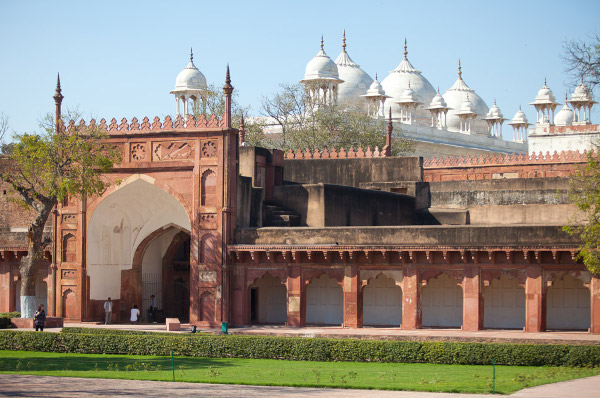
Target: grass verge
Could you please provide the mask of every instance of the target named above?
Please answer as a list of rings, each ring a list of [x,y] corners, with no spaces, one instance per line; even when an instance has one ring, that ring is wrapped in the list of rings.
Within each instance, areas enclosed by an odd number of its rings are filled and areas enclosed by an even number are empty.
[[[258,385],[403,390],[471,393],[489,393],[492,389],[492,366],[462,365],[382,363],[287,361],[266,359],[206,358],[175,357],[175,380],[189,382]],[[23,351],[0,351],[0,373],[119,379],[173,381],[173,376],[170,357],[54,353]],[[600,374],[600,368],[510,366],[496,366],[496,393],[509,394],[527,387]]]

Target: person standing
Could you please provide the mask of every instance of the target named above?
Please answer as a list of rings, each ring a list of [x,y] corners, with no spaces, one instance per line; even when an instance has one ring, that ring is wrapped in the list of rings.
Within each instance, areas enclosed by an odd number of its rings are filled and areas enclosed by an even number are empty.
[[[140,316],[140,312],[137,306],[135,304],[131,310],[130,319],[131,324],[133,325],[133,324],[138,322]]]
[[[38,329],[43,332],[44,326],[46,319],[46,314],[44,309],[44,305],[39,305],[38,309],[35,314],[34,317],[35,330],[38,331]]]
[[[156,303],[156,299],[154,295],[151,295],[151,302],[149,310],[150,319],[153,323],[157,323],[156,314],[157,307]]]
[[[107,325],[111,323],[112,310],[113,304],[111,298],[112,297],[108,297],[107,302],[106,300],[104,304],[105,318],[105,324],[107,324]]]

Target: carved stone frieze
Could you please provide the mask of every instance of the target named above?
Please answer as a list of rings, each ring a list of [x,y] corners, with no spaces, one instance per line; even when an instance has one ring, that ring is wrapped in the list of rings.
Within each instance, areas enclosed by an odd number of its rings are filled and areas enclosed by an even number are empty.
[[[143,143],[136,143],[131,145],[131,159],[135,161],[142,161],[146,159],[146,151],[145,144]]]
[[[76,279],[77,277],[77,270],[73,269],[62,269],[61,272],[61,279]]]
[[[65,224],[77,224],[77,215],[75,214],[63,214],[62,217],[62,223]]]
[[[162,161],[183,160],[192,159],[194,151],[193,145],[185,141],[176,141],[172,142],[167,142],[153,143],[154,150],[153,151],[155,161]]]
[[[201,282],[216,282],[217,278],[217,274],[216,271],[199,271],[198,274],[198,280]]]
[[[203,143],[202,141],[201,154],[202,158],[211,158],[216,157],[217,153],[217,146],[216,142],[212,141],[204,141]]]
[[[217,226],[217,215],[213,213],[202,213],[198,215],[198,219],[199,227],[202,229],[215,229]]]

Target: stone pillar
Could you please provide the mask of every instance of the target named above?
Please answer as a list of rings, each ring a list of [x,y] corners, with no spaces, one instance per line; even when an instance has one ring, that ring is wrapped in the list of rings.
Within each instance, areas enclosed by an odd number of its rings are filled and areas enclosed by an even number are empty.
[[[362,301],[362,295],[360,289],[359,266],[356,264],[353,264],[344,266],[344,277],[343,292],[344,296],[343,304],[344,308],[343,327],[358,328],[362,327],[363,320]]]
[[[462,329],[466,331],[475,331],[483,329],[483,312],[484,308],[483,303],[483,299],[481,289],[481,281],[479,273],[479,266],[475,265],[468,265],[464,267],[463,292],[463,324]]]
[[[301,327],[305,326],[306,315],[305,290],[304,282],[302,276],[302,268],[298,265],[288,267],[287,290],[287,317],[286,326],[295,327]]]
[[[600,334],[600,276],[592,276],[590,284],[591,310],[591,319],[590,332],[596,334]]]
[[[526,271],[525,297],[525,316],[526,320],[525,327],[525,332],[539,332],[545,330],[545,298],[543,286],[542,267],[539,265],[529,265]]]
[[[405,265],[403,272],[403,285],[402,292],[403,296],[402,311],[402,329],[419,329],[422,325],[422,314],[420,284],[418,269],[416,265]]]
[[[250,309],[249,291],[246,287],[245,269],[243,264],[235,264],[233,274],[233,291],[232,316],[233,324],[237,326],[248,325],[250,324],[249,307]]]

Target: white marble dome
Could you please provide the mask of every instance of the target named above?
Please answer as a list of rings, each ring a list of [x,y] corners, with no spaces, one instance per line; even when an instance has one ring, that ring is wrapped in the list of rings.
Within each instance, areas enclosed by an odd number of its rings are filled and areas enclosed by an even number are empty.
[[[323,40],[321,40],[321,48],[318,54],[310,60],[306,67],[304,79],[300,82],[308,82],[314,80],[331,80],[336,81],[340,80],[337,66],[324,51]]]
[[[494,103],[490,109],[486,116],[487,119],[503,119],[503,115],[500,109],[497,105],[495,101]]]
[[[554,124],[557,126],[569,126],[573,124],[574,118],[574,113],[572,109],[568,107],[568,106],[565,102],[565,104],[559,112],[555,114],[554,120]]]
[[[520,106],[519,109],[514,116],[510,124],[528,124],[528,120],[525,114],[522,110]]]
[[[471,109],[478,115],[473,124],[473,130],[480,132],[487,132],[488,129],[487,124],[482,118],[488,113],[489,109],[487,105],[479,95],[477,95],[473,89],[469,88],[463,80],[461,68],[459,62],[459,76],[453,86],[444,93],[443,98],[451,109],[447,115],[447,127],[449,131],[460,132],[460,119],[457,114],[467,99],[472,104]]]
[[[364,97],[377,97],[375,96],[381,97],[386,96],[385,90],[383,88],[381,84],[377,79],[377,76],[376,78],[371,84],[365,95],[361,95]]]
[[[339,79],[344,81],[338,87],[338,103],[352,102],[360,99],[362,95],[366,93],[374,81],[367,73],[360,68],[360,65],[357,64],[351,59],[346,51],[345,34],[344,35],[342,50],[335,62],[338,71]]]
[[[591,101],[593,100],[591,91],[589,89],[582,81],[575,89],[571,96],[571,101]]]
[[[448,106],[444,99],[444,98],[440,95],[439,90],[439,88],[435,96],[432,100],[429,106],[430,109],[434,109],[447,108]]]
[[[400,101],[409,84],[414,93],[416,100],[423,104],[429,104],[436,95],[436,91],[427,79],[419,71],[414,68],[407,58],[406,43],[405,44],[404,57],[400,64],[382,81],[382,85],[387,95],[391,96],[385,101],[385,109],[386,115],[391,106],[393,117],[400,117],[400,107],[396,102]],[[431,118],[430,113],[423,106],[418,106],[416,114],[418,118]]]
[[[190,57],[190,61],[186,67],[179,73],[177,77],[174,91],[176,92],[190,90],[207,90],[207,82],[205,77],[196,67],[193,62],[193,55],[191,52]]]
[[[547,86],[546,81],[545,81],[543,86],[538,92],[533,103],[529,103],[533,105],[536,104],[552,104],[556,103],[556,101],[553,93],[551,89]]]

